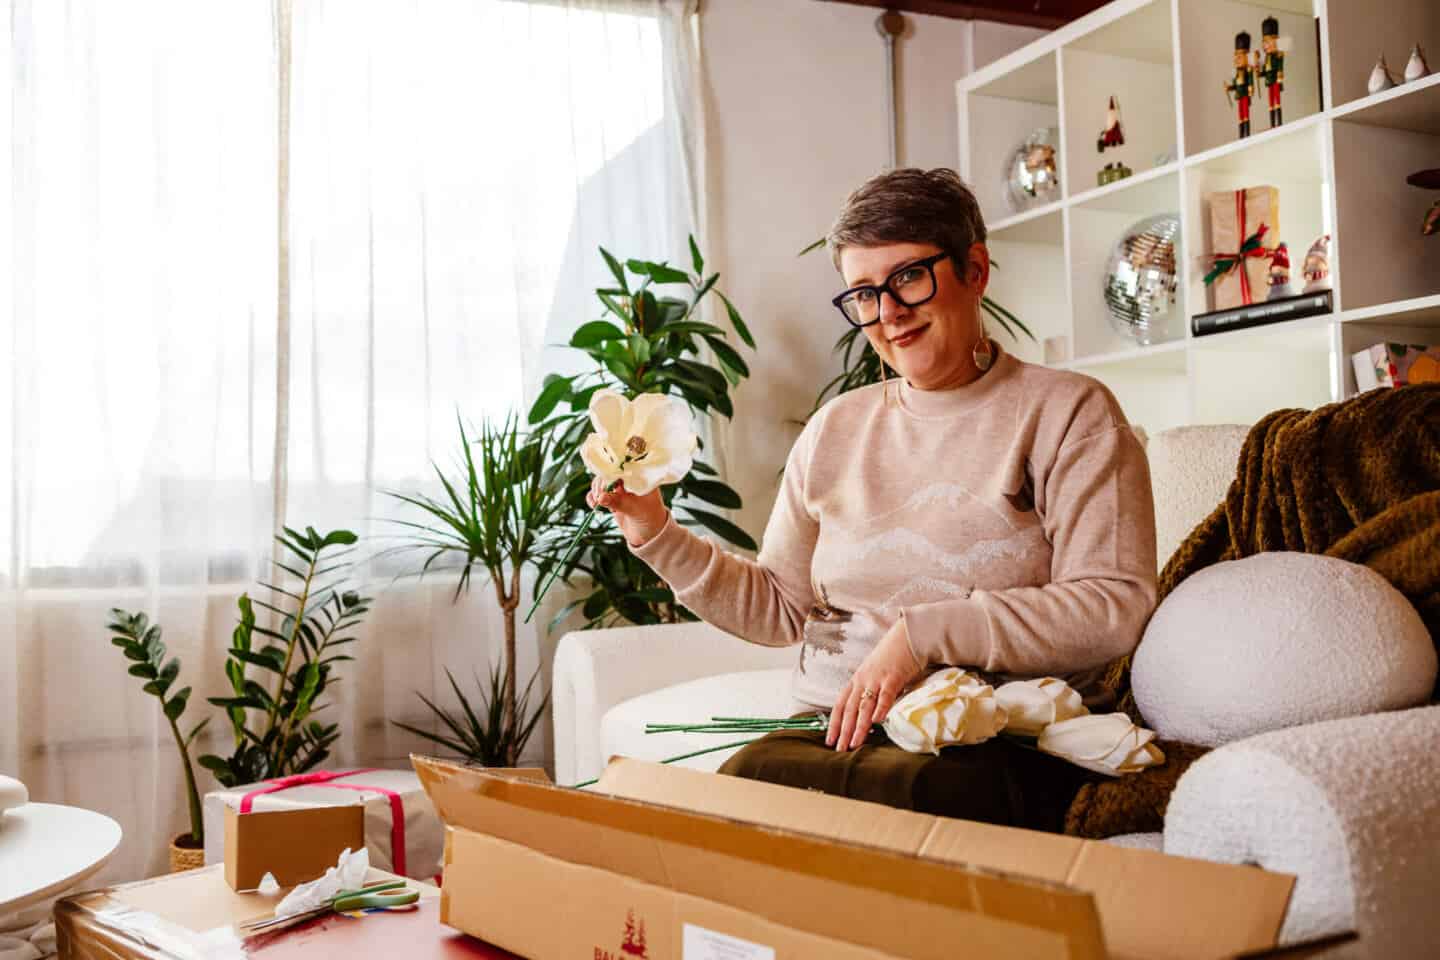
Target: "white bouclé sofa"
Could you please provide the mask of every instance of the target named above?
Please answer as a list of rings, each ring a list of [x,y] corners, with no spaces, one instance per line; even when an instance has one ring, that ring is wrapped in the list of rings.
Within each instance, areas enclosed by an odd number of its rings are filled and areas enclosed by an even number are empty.
[[[1253,736],[1219,747],[1190,767],[1172,798],[1163,835],[1132,835],[1122,841],[1216,861],[1250,863],[1298,877],[1281,936],[1286,944],[1353,929],[1360,938],[1325,955],[1346,958],[1420,956],[1440,942],[1440,912],[1433,905],[1440,888],[1440,758],[1440,706],[1324,721]],[[645,721],[705,720],[712,714],[783,716],[802,708],[788,696],[788,676],[797,652],[751,645],[702,623],[570,633],[561,639],[553,670],[556,782],[571,785],[597,777],[608,757],[620,755],[659,760],[723,741],[704,735],[644,735]],[[1225,497],[1247,427],[1205,426],[1170,429],[1148,440],[1161,561]],[[714,771],[733,750],[684,760],[684,765]]]

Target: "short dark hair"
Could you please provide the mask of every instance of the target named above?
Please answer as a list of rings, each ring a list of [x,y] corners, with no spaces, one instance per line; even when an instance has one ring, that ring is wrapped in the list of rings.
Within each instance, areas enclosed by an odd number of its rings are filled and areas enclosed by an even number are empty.
[[[975,196],[954,170],[943,168],[928,170],[901,168],[872,177],[849,196],[826,237],[834,265],[839,271],[841,251],[848,246],[877,246],[894,243],[916,242],[933,244],[952,256],[956,274],[963,278],[968,252],[972,244],[986,241],[987,230]]]

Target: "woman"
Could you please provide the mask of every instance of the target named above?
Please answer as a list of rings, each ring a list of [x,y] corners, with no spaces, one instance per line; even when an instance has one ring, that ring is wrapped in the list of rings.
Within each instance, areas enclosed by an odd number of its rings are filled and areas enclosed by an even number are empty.
[[[899,378],[840,395],[816,412],[793,447],[757,561],[728,554],[674,522],[657,491],[644,497],[593,488],[590,501],[613,511],[632,551],[669,583],[679,600],[710,623],[757,644],[802,646],[792,683],[797,700],[831,710],[828,731],[774,733],[743,749],[721,771],[946,815],[1058,831],[1070,801],[1089,775],[1076,766],[1002,738],[945,751],[938,757],[905,753],[872,730],[908,686],[945,664],[977,670],[997,683],[1021,677],[1062,676],[1096,709],[1107,707],[1099,682],[1106,663],[1133,650],[1155,602],[1155,542],[1152,499],[1146,456],[1112,395],[1094,379],[1017,361],[985,336],[979,312],[990,269],[985,227],[974,196],[952,170],[903,169],[876,176],[849,197],[827,240],[846,289],[834,301],[845,321],[862,328],[879,357]]]

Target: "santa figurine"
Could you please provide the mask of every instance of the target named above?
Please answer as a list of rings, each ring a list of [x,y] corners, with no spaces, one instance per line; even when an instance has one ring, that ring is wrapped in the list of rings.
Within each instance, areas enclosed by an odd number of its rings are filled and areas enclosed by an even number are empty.
[[[1330,235],[1326,234],[1316,239],[1310,247],[1302,264],[1302,275],[1307,283],[1301,293],[1308,294],[1332,289],[1329,280],[1329,248]]]
[[[1270,263],[1268,280],[1269,286],[1267,301],[1279,300],[1293,296],[1294,292],[1291,286],[1290,273],[1290,264],[1287,245],[1282,242],[1269,254]]]
[[[1109,103],[1106,113],[1105,127],[1097,140],[1097,152],[1101,152],[1110,147],[1118,147],[1123,145],[1125,141],[1116,98],[1112,94],[1109,98]]]
[[[1282,122],[1281,107],[1281,95],[1283,91],[1285,53],[1279,49],[1278,20],[1272,16],[1264,19],[1262,23],[1262,47],[1264,54],[1263,63],[1256,54],[1258,76],[1264,79],[1267,90],[1269,110],[1269,124],[1271,128],[1280,126]]]
[[[1226,93],[1238,109],[1238,134],[1241,139],[1250,136],[1250,106],[1256,86],[1256,69],[1250,60],[1251,38],[1248,32],[1242,31],[1236,35],[1233,58],[1234,72],[1233,77],[1223,85]]]

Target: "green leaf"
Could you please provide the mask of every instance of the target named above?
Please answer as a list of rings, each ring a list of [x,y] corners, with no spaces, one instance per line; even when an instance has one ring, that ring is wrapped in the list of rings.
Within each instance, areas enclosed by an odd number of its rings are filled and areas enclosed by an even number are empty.
[[[731,543],[746,549],[753,551],[759,549],[754,540],[740,528],[729,520],[709,512],[686,506],[686,511],[697,521],[712,531]]]
[[[692,264],[694,272],[698,276],[703,274],[704,262],[693,235],[689,235],[688,240],[689,246],[692,258]]]
[[[623,270],[619,262],[602,245],[599,250],[606,262],[624,294],[628,296],[629,292],[628,284]]]
[[[164,704],[164,713],[171,721],[175,720],[183,713],[192,688],[187,686],[176,693],[169,701]]]
[[[644,364],[650,360],[650,342],[644,337],[636,334],[631,336],[626,340],[637,365]]]
[[[743,376],[749,376],[750,372],[748,366],[738,352],[726,342],[715,337],[705,336],[705,341],[722,361]]]
[[[822,237],[808,245],[799,252],[796,256],[803,256],[817,249],[824,247],[827,242],[827,237]]]
[[[607,340],[624,338],[625,334],[613,324],[604,320],[596,320],[584,324],[575,331],[570,340],[570,347],[582,349],[594,346]]]
[[[698,305],[700,301],[714,286],[720,277],[719,273],[713,273],[696,291],[693,298],[694,303]]]
[[[725,295],[717,293],[726,307],[729,319],[737,334],[744,343],[752,349],[755,349],[755,342],[748,328],[743,321],[738,311]]]
[[[128,673],[133,676],[149,680],[153,680],[158,676],[158,672],[153,665],[147,662],[136,663],[129,668]]]
[[[739,509],[742,505],[742,501],[739,495],[726,484],[716,481],[698,479],[694,477],[687,477],[682,484],[683,489],[688,493],[719,507],[730,509]]]
[[[328,533],[319,542],[317,549],[322,549],[333,546],[351,546],[358,542],[358,536],[351,531],[340,529]]]
[[[714,325],[698,321],[685,320],[665,324],[658,332],[664,335],[686,333],[717,335],[724,336],[724,331]]]
[[[529,423],[534,424],[544,420],[553,410],[559,402],[569,396],[571,384],[569,378],[555,377],[548,381],[533,405],[529,414]]]

